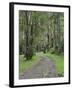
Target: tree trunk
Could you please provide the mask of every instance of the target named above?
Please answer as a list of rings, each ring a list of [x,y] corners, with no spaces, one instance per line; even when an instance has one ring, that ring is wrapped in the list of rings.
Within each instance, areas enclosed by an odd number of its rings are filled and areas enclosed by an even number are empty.
[[[25,54],[27,61],[29,58],[29,53],[28,55],[29,47],[29,42],[28,44],[29,39],[28,41],[29,37],[27,36],[29,36],[28,25],[28,12],[26,10],[25,14],[26,20],[26,28],[25,32],[26,40],[26,47]]]

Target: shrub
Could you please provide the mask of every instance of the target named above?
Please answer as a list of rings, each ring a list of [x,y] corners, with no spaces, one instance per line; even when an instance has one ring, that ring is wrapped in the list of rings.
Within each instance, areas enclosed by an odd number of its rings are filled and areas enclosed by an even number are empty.
[[[51,48],[50,51],[51,54],[54,54],[55,53],[55,49],[53,48]]]

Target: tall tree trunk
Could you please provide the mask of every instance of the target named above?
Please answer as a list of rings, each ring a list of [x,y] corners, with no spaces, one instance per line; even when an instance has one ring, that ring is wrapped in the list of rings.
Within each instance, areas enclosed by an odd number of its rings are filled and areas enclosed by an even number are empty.
[[[57,17],[57,25],[58,37],[58,53],[60,53],[61,41],[60,39],[61,37],[60,24],[60,14],[58,12]]]
[[[28,29],[28,11],[25,12],[26,22],[26,28],[25,32],[26,38],[26,48],[25,53],[27,61],[29,58],[28,52],[29,50],[29,45],[28,41],[29,37],[28,39],[29,34]]]

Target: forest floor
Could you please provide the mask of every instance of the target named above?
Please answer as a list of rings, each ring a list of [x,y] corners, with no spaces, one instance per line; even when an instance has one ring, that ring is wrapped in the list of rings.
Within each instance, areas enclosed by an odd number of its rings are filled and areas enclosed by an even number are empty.
[[[45,56],[41,57],[41,59],[37,62],[39,63],[37,63],[30,68],[26,70],[20,75],[19,74],[19,79],[27,79],[40,78],[46,78],[50,77],[48,78],[52,77],[50,78],[54,77],[58,77],[58,75],[56,71],[56,66],[54,61],[50,59],[46,56]]]

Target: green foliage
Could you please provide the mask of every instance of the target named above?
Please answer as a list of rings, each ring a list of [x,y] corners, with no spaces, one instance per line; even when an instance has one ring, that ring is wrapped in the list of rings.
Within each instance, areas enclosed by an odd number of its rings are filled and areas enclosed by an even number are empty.
[[[27,59],[31,59],[35,52],[39,52],[43,51],[45,54],[48,50],[49,51],[52,53],[57,53],[59,54],[64,52],[64,13],[60,12],[49,12],[33,11],[24,11],[20,10],[19,13],[19,48],[20,54],[24,54]]]
[[[56,53],[55,52],[55,49],[53,48],[51,48],[49,52],[52,54]]]

